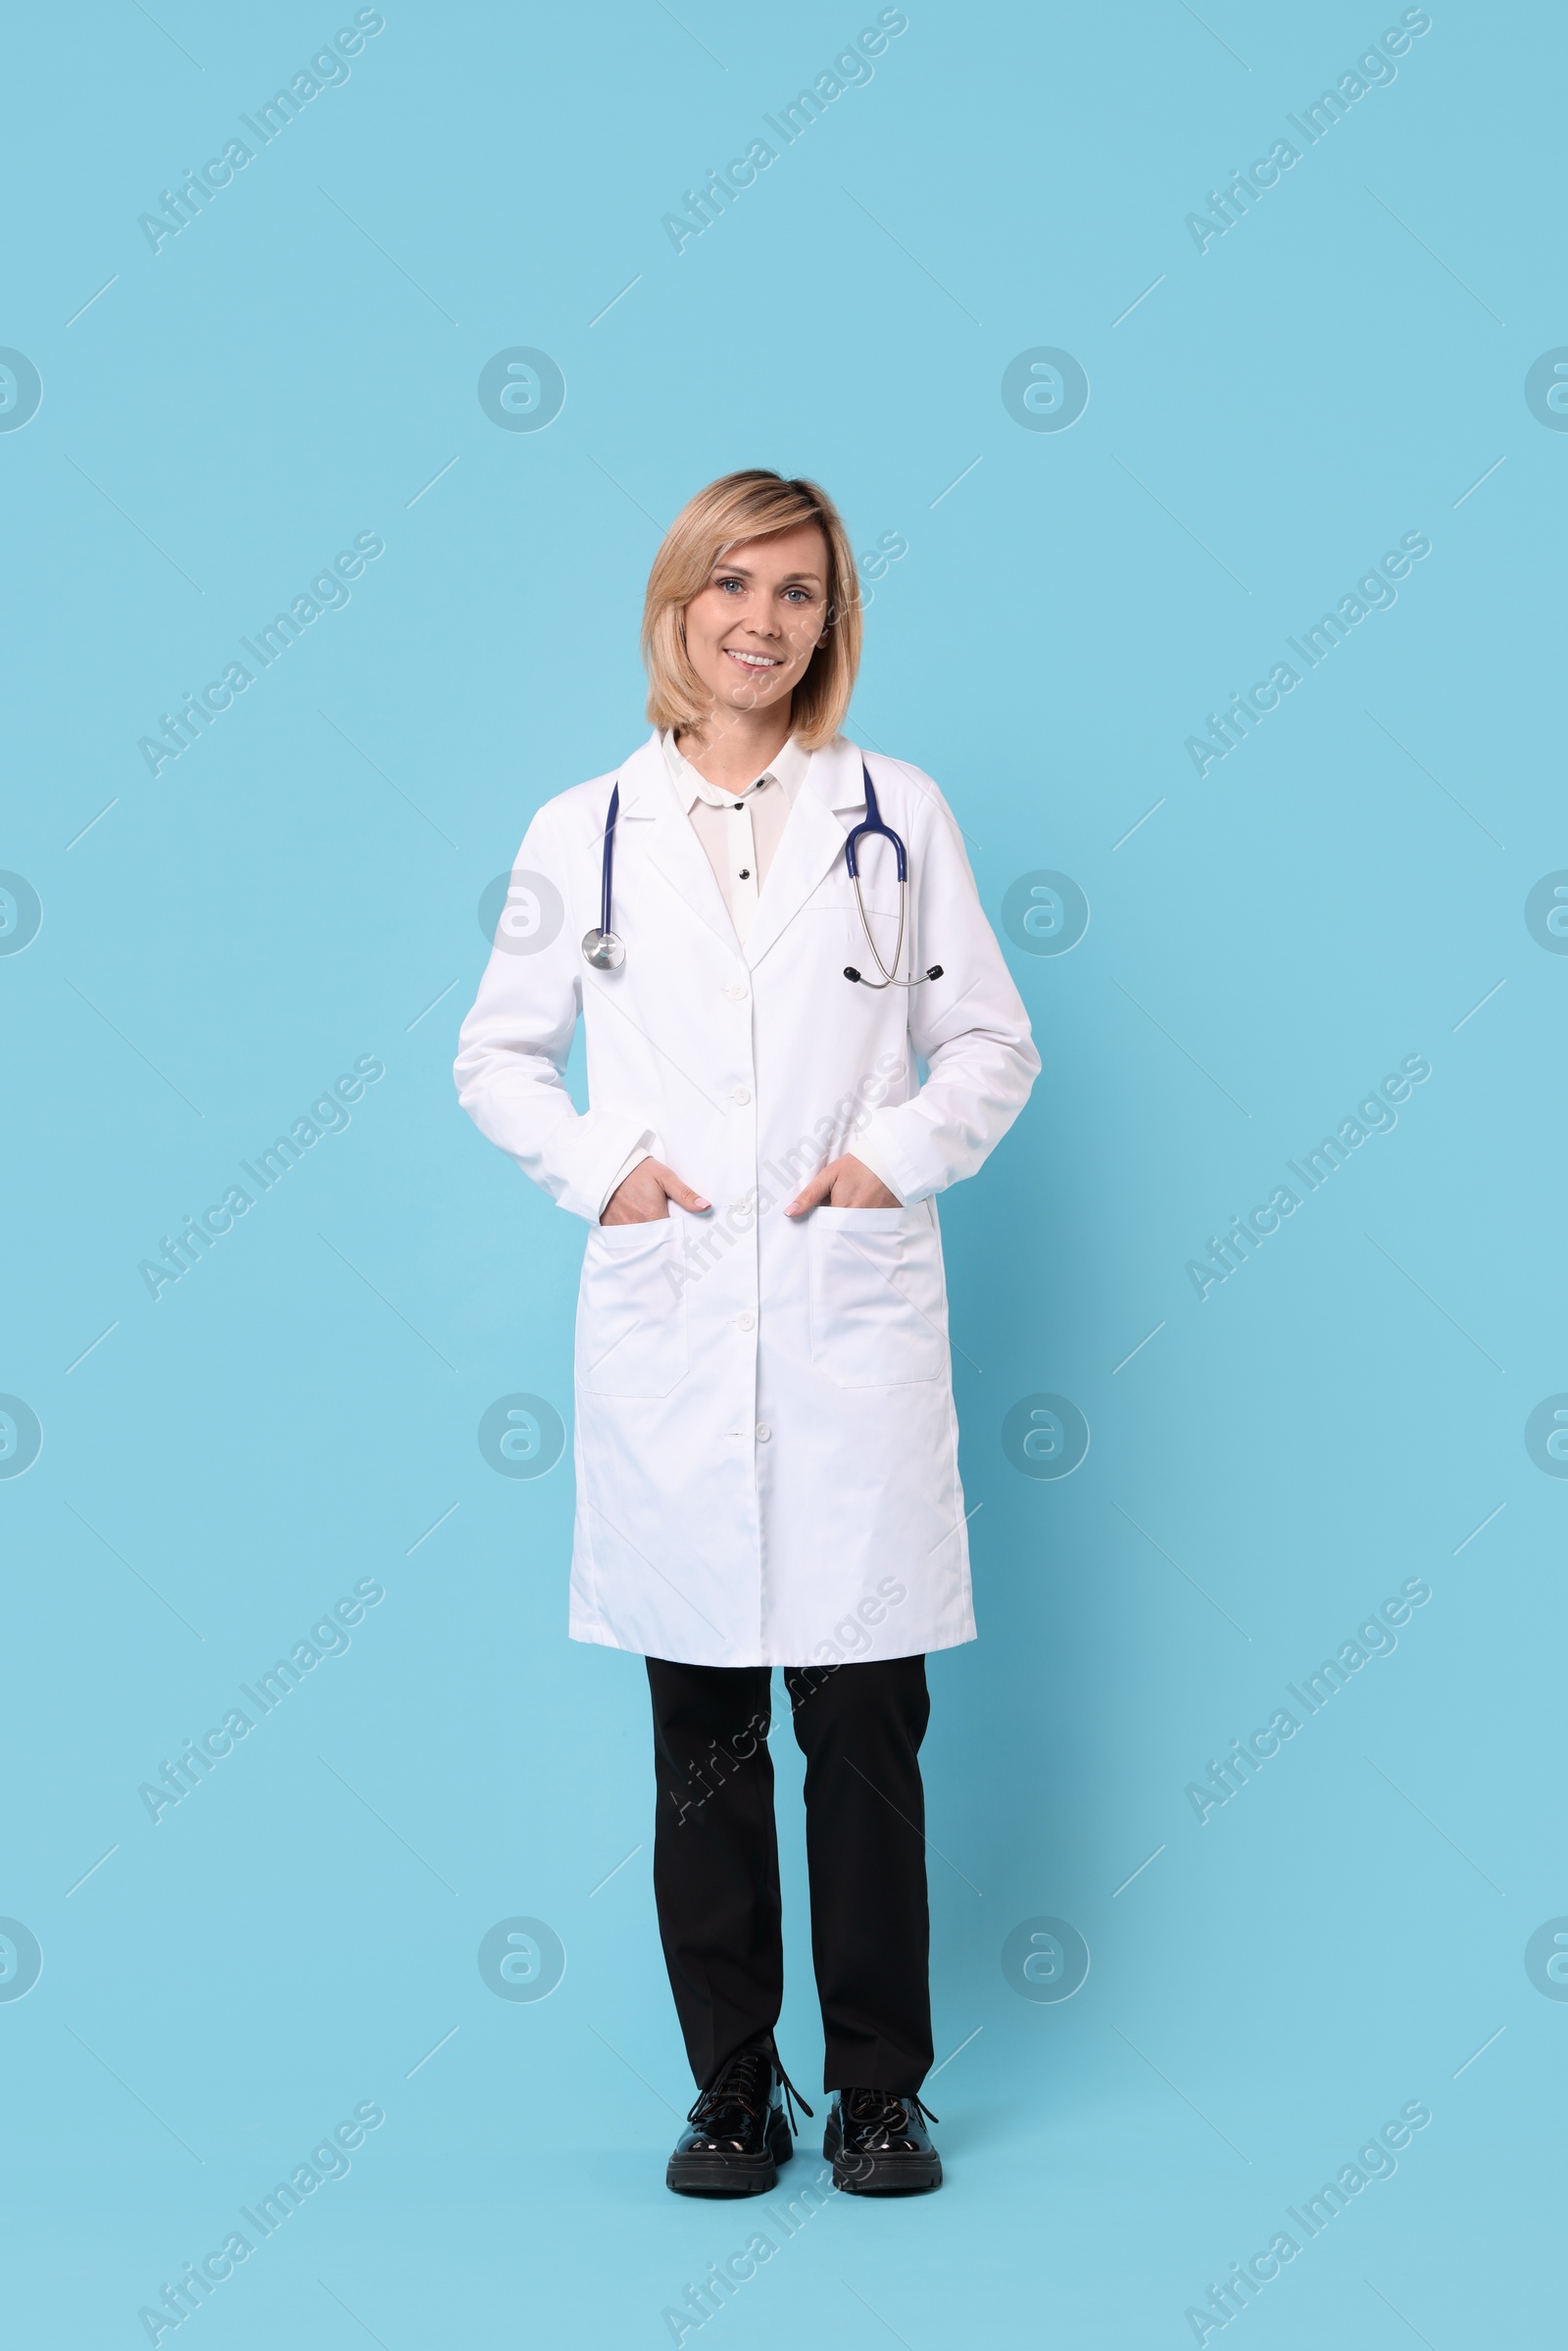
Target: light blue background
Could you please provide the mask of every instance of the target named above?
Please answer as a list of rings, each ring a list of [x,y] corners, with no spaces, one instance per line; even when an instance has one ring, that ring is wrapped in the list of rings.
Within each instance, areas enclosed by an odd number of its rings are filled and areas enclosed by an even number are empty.
[[[1564,439],[1526,409],[1526,368],[1568,337],[1557,244],[1563,25],[1547,7],[1434,6],[1432,29],[1238,225],[1201,254],[1183,220],[1399,16],[1371,5],[916,6],[875,69],[678,257],[660,220],[823,69],[875,9],[387,7],[384,32],[156,256],[136,222],[353,13],[101,4],[11,26],[5,342],[41,370],[42,409],[0,445],[9,695],[1,861],[39,892],[43,928],[0,968],[11,1175],[1,1379],[42,1421],[40,1458],[3,1483],[7,1819],[1,1907],[42,1941],[42,1980],[1,2012],[17,2339],[102,2351],[361,2100],[386,2124],[215,2296],[198,2328],[217,2347],[670,2341],[662,2310],[748,2238],[754,2212],[668,2197],[662,2164],[690,2095],[647,1884],[652,1798],[642,1664],[564,1640],[570,1472],[503,1480],[477,1449],[484,1408],[516,1390],[569,1406],[569,1329],[581,1235],[458,1114],[448,1065],[485,953],[474,909],[542,799],[614,762],[642,734],[636,615],[660,532],[701,481],[759,462],[821,478],[863,547],[908,541],[876,589],[852,731],[934,773],[963,822],[987,908],[1032,868],[1071,874],[1093,913],[1070,955],[1010,954],[1046,1064],[1026,1113],[982,1178],[944,1202],[981,1641],[935,1661],[928,1778],[943,2195],[894,2207],[834,2198],[700,2335],[726,2343],[1192,2342],[1185,2313],[1410,2100],[1434,2121],[1248,2313],[1252,2347],[1544,2342],[1568,2012],[1526,1978],[1526,1938],[1568,1906],[1559,1826],[1563,1487],[1526,1455],[1526,1415],[1568,1383],[1561,1339],[1562,960],[1526,931],[1526,892],[1568,859],[1558,750]],[[1434,552],[1244,746],[1200,780],[1183,741],[1409,530]],[[1432,1077],[1241,1271],[1200,1302],[1183,1265],[1409,1053]],[[1200,1824],[1183,1790],[1410,1576],[1432,1601],[1232,1803]],[[157,781],[136,743],[363,530],[385,557]],[[136,1266],[363,1053],[386,1077],[156,1305]],[[152,1825],[136,1789],[366,1576],[386,1599],[186,1801]],[[809,2095],[818,2065],[792,1740],[779,1735],[791,1973],[781,2045]],[[550,352],[568,390],[548,431],[500,432],[475,397],[484,362],[516,343]],[[1072,1398],[1093,1439],[1071,1478],[1025,1479],[1002,1452],[1004,1415],[1034,1391]],[[1000,1967],[1005,1935],[1037,1913],[1072,1922],[1093,1965],[1066,2004],[1020,1999]],[[475,1966],[481,1935],[520,1913],[560,1934],[567,1973],[541,2004],[494,1998]],[[1076,356],[1092,396],[1070,431],[1023,431],[1002,406],[1003,369],[1040,344]]]

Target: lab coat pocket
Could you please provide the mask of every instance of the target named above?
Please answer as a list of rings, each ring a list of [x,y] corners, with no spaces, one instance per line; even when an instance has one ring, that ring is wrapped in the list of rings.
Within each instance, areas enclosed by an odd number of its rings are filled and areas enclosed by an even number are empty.
[[[812,1364],[839,1387],[884,1387],[936,1380],[947,1366],[946,1301],[939,1235],[929,1202],[912,1206],[867,1209],[817,1207],[808,1214]]]
[[[834,893],[820,892],[812,903],[812,911],[821,919],[827,940],[826,958],[831,966],[842,969],[846,963],[867,971],[874,980],[878,974],[868,949],[867,928],[886,968],[891,968],[899,938],[899,906],[896,888],[891,896],[863,884],[864,923],[850,886]]]
[[[585,1393],[657,1398],[670,1393],[688,1371],[683,1235],[673,1214],[644,1223],[590,1227],[582,1271],[577,1327],[577,1379]]]

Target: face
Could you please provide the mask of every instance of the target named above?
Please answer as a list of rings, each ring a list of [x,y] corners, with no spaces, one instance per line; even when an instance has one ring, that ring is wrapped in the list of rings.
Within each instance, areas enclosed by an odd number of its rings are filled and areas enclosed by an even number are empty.
[[[757,710],[787,703],[826,632],[829,561],[824,534],[815,523],[733,546],[714,563],[708,584],[687,607],[684,617],[687,649],[693,667],[713,698],[716,712]]]

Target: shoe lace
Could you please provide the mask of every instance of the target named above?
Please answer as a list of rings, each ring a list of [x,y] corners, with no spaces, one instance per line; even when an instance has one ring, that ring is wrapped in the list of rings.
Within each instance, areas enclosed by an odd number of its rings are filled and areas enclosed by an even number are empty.
[[[843,2103],[848,2113],[858,2122],[881,2122],[913,2110],[928,2124],[940,2124],[940,2119],[914,2092],[891,2092],[869,2087],[857,2087],[843,2093]]]
[[[698,2092],[686,2119],[695,2126],[708,2122],[720,2105],[735,2104],[757,2117],[766,2099],[770,2075],[775,2072],[782,2087],[792,2135],[799,2135],[795,2107],[796,2100],[808,2118],[814,2112],[790,2080],[778,2056],[775,2044],[770,2039],[746,2044],[727,2061],[711,2083]]]

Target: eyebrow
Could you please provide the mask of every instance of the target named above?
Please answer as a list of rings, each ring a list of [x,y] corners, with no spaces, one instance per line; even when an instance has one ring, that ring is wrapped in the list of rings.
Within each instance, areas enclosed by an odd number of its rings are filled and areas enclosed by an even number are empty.
[[[724,573],[750,579],[756,578],[756,574],[752,567],[719,560],[710,567],[713,575]],[[805,569],[784,575],[777,584],[781,586],[795,584],[814,583],[820,584],[822,575],[810,569]]]

